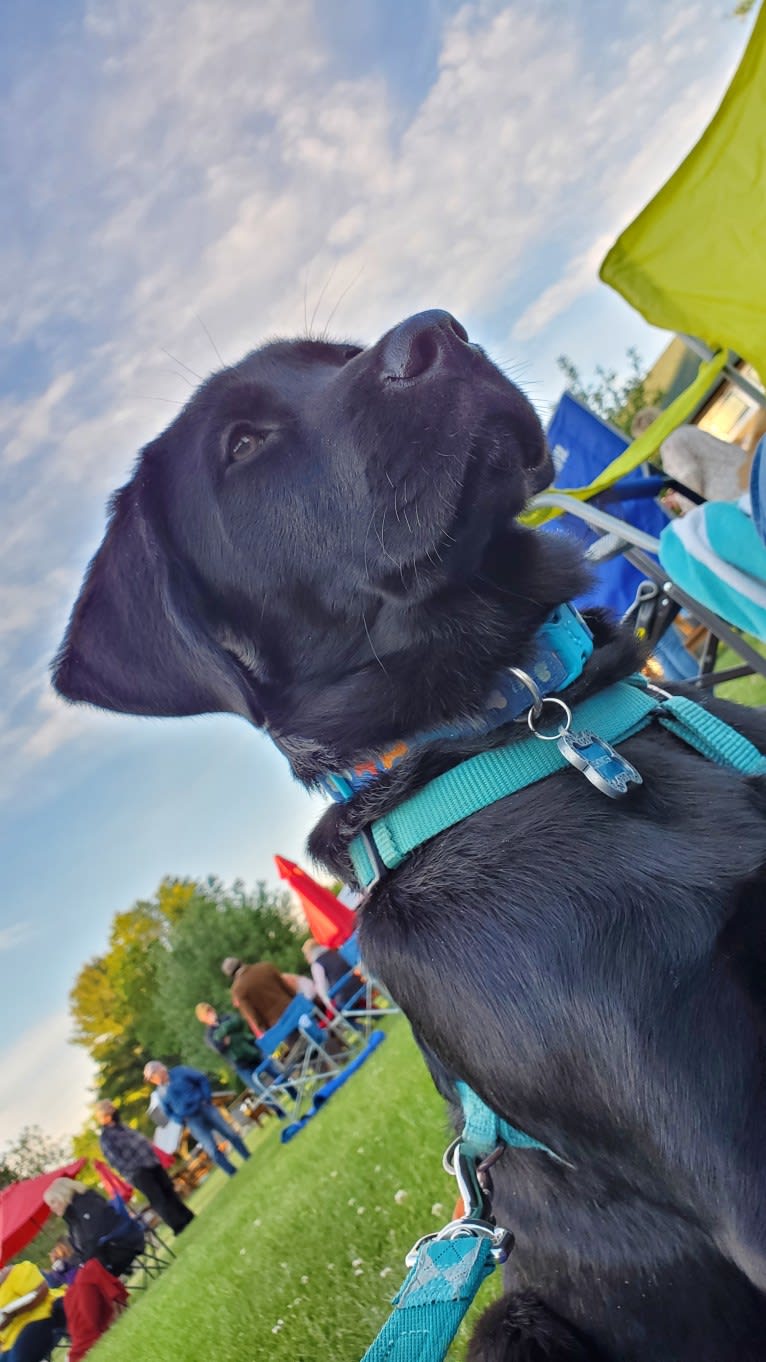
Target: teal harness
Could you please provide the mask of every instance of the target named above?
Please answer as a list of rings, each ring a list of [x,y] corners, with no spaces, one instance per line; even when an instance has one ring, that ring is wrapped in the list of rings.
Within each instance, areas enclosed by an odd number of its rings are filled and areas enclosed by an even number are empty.
[[[473,757],[443,773],[354,838],[350,843],[349,852],[359,884],[366,890],[374,886],[385,872],[395,869],[414,849],[481,809],[574,764],[561,741],[566,735],[597,737],[607,758],[630,772],[630,783],[641,783],[637,771],[614,751],[612,745],[629,739],[655,720],[715,763],[731,766],[747,775],[766,774],[766,760],[749,741],[685,696],[658,698],[640,675],[606,688],[571,711],[560,700],[548,697],[541,701],[540,712],[554,703],[566,711],[565,722],[550,736],[533,727],[531,735]]]
[[[531,678],[526,676],[533,702],[526,716],[531,735],[470,758],[442,774],[352,840],[349,853],[360,885],[369,891],[415,849],[472,814],[571,765],[604,794],[618,798],[641,781],[640,773],[613,748],[655,721],[709,759],[749,777],[766,775],[766,758],[741,734],[690,700],[650,689],[641,675],[614,684],[571,710],[559,697],[541,695]],[[446,1152],[444,1168],[457,1177],[464,1204],[465,1215],[418,1241],[406,1259],[410,1271],[393,1301],[394,1310],[361,1362],[442,1362],[476,1292],[497,1263],[505,1261],[514,1243],[511,1233],[495,1224],[483,1169],[504,1146],[533,1149],[564,1163],[554,1152],[497,1116],[466,1084],[457,1084],[465,1118],[462,1133]],[[558,727],[551,734],[540,727],[547,708],[557,707]]]

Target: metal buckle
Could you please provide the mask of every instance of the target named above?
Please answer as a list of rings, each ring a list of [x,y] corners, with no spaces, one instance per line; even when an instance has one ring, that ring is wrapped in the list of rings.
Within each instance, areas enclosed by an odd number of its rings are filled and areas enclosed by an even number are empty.
[[[388,869],[381,857],[369,827],[365,827],[356,834],[364,847],[372,871],[374,876],[364,888],[368,895],[381,881],[384,876],[388,873]]]
[[[533,704],[528,712],[533,714],[536,719],[541,714],[544,699],[534,679],[525,671],[516,667],[508,667],[509,672],[522,682],[531,695],[533,700]],[[516,722],[523,721],[525,716],[523,713]]]
[[[499,1264],[506,1262],[515,1244],[514,1236],[510,1231],[481,1220],[473,1220],[466,1217],[449,1222],[442,1230],[422,1236],[413,1246],[405,1257],[405,1263],[408,1268],[414,1267],[420,1249],[427,1243],[469,1237],[490,1239],[492,1243],[492,1256],[495,1262]]]

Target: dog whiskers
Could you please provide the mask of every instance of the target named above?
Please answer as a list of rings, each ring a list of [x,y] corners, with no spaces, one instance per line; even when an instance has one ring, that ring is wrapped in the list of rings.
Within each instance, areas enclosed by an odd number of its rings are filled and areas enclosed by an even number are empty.
[[[362,618],[365,631],[370,647],[374,657],[378,663],[384,674],[388,675],[387,670],[376,650],[371,637],[366,618],[366,614],[363,610],[362,614]]]
[[[181,379],[182,381],[186,382],[189,387],[193,389],[195,385],[188,376],[174,369],[162,369],[160,372],[171,375],[175,378]]]
[[[312,312],[307,334],[311,337],[317,313],[324,297],[326,291],[333,278],[337,265],[337,260],[333,265],[321,289]]]
[[[485,582],[492,587],[493,591],[510,598],[541,607],[547,603],[525,594],[515,592],[506,587],[502,587],[495,583],[490,582],[485,576],[479,575],[477,580],[481,582]],[[472,594],[476,595],[477,599],[484,599],[479,592],[472,588]]]
[[[385,557],[401,570],[401,566],[386,548],[384,541],[384,530],[387,508],[384,507],[379,534],[377,530],[375,532]]]
[[[341,304],[347,295],[359,280],[364,271],[365,266],[362,264],[354,277],[342,292],[331,310],[321,334],[321,338],[326,340],[331,322]]]
[[[403,492],[405,500],[405,503],[403,507],[403,511],[405,522],[411,535],[412,533],[412,528],[407,513],[406,499],[407,495],[407,482],[405,478],[403,485]]]
[[[373,508],[366,532],[363,547],[363,557],[366,582],[370,583],[368,554],[367,550],[370,530],[374,528],[374,520],[375,512]]]
[[[205,323],[199,315],[195,313],[195,317],[208,339],[219,362],[223,368],[228,368],[208,328]]]
[[[164,347],[160,347],[161,352],[167,356],[172,362],[178,365],[199,382],[203,381],[202,376],[185,363],[175,356]],[[182,375],[177,376],[182,377]]]

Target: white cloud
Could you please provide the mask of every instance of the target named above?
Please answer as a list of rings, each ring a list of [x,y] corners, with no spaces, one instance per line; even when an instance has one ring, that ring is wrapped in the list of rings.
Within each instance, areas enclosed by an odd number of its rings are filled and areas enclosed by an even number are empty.
[[[34,934],[28,923],[19,921],[0,928],[0,952],[12,951],[29,940]]]
[[[593,288],[599,265],[612,240],[611,235],[605,234],[583,252],[573,258],[559,279],[549,286],[527,307],[513,327],[513,339],[519,341],[524,341],[537,334],[585,292]]]
[[[539,334],[578,299],[599,287],[598,269],[611,243],[677,168],[701,134],[720,101],[723,88],[701,73],[690,79],[696,61],[703,61],[710,34],[703,26],[704,7],[693,3],[674,13],[668,10],[652,37],[624,52],[625,68],[620,80],[600,92],[584,122],[589,159],[586,167],[588,212],[572,218],[572,241],[580,247],[568,257],[557,277],[529,304],[512,328],[512,338],[520,342]],[[625,120],[626,101],[630,102],[631,120]],[[594,226],[601,229],[593,239]]]
[[[630,8],[624,26],[607,27],[600,51],[588,4],[527,6],[495,0],[468,0],[443,25],[436,75],[406,119],[379,70],[339,74],[314,0],[264,0],[258,5],[202,0],[90,0],[85,25],[21,75],[10,96],[19,165],[36,167],[22,184],[31,225],[25,235],[0,242],[0,308],[18,340],[48,341],[50,368],[37,393],[0,404],[8,525],[0,546],[2,647],[12,704],[30,657],[54,648],[88,555],[98,543],[106,494],[125,478],[137,449],[172,418],[194,383],[184,364],[204,376],[218,362],[200,319],[228,362],[272,333],[300,332],[317,304],[317,329],[336,306],[337,331],[369,340],[415,307],[447,305],[480,334],[511,294],[525,298],[518,322],[504,327],[514,343],[539,333],[593,286],[602,248],[677,161],[711,111],[720,89],[709,73],[720,60],[706,5],[697,2],[669,12],[659,1]],[[37,689],[11,730],[25,759],[39,759],[84,726],[43,698],[43,668]],[[525,281],[544,247],[553,264],[536,297]]]
[[[57,1137],[74,1134],[81,1126],[92,1098],[93,1068],[85,1052],[68,1043],[69,1021],[65,1011],[46,1016],[23,1033],[10,1049],[3,1054],[0,1072],[0,1147],[12,1141],[24,1126],[37,1123],[47,1134]]]
[[[41,444],[51,436],[56,409],[73,387],[75,379],[73,372],[66,372],[58,375],[40,397],[11,413],[6,415],[4,424],[13,428],[14,434],[5,446],[4,458],[8,464],[17,463],[39,448]]]

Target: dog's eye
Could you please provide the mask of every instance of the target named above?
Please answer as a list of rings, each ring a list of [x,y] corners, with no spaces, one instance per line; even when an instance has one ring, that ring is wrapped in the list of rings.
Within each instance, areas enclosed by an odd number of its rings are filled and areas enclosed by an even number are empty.
[[[250,425],[239,423],[228,434],[226,438],[226,454],[228,459],[233,462],[242,461],[259,452],[268,437],[270,432],[257,429]]]
[[[348,347],[343,347],[340,353],[341,361],[344,364],[354,358],[362,352],[361,348],[356,346],[346,346]]]

